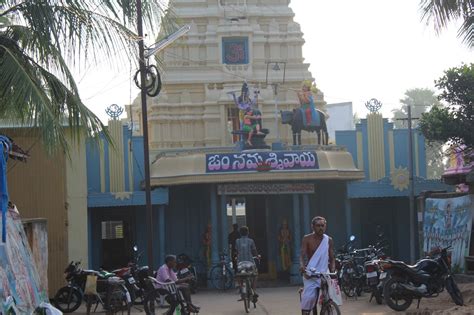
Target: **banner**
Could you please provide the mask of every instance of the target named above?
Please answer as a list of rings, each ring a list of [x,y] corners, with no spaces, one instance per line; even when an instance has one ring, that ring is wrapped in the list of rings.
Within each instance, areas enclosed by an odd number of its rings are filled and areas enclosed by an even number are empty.
[[[308,183],[254,183],[250,184],[247,183],[243,184],[228,184],[218,185],[218,195],[266,195],[271,194],[275,195],[284,194],[313,194],[315,190],[314,184]]]
[[[469,254],[470,239],[472,226],[473,198],[472,194],[459,197],[443,199],[436,199],[430,198],[426,199],[425,204],[423,231],[423,236],[424,240],[423,249],[426,254],[434,248],[439,247],[443,248],[451,245],[451,255],[452,269],[456,272],[464,272],[465,256]]]
[[[240,153],[214,154],[206,154],[206,173],[242,172],[265,170],[265,171],[278,170],[294,170],[315,169],[319,168],[316,152],[312,151],[278,151],[276,152],[262,152]]]

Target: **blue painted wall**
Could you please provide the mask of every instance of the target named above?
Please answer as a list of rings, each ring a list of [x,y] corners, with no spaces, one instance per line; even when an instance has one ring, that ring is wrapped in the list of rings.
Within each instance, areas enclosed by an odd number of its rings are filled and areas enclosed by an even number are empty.
[[[384,119],[384,123],[383,127],[384,133],[384,138],[385,172],[385,176],[390,176],[390,160],[388,140],[388,132],[393,130],[394,140],[394,153],[395,167],[408,167],[408,129],[394,129],[393,124]],[[336,131],[336,144],[345,146],[352,156],[356,165],[358,165],[357,156],[357,149],[356,132],[359,131],[362,133],[363,141],[363,149],[364,169],[366,177],[369,178],[368,145],[367,119],[361,119],[361,123],[356,125],[356,130],[352,130]],[[414,128],[413,135],[418,139],[418,153],[419,171],[420,177],[426,178],[426,161],[425,140],[422,134],[415,129]],[[415,160],[415,148],[413,151],[413,157]],[[413,141],[413,145],[415,145],[415,141]]]

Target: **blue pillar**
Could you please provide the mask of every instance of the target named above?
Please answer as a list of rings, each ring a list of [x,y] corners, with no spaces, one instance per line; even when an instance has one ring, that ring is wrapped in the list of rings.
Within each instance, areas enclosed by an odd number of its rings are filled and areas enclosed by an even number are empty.
[[[211,239],[211,264],[212,266],[219,263],[218,246],[219,243],[218,230],[217,203],[217,193],[215,184],[210,184],[210,201],[211,223],[212,234]],[[212,284],[208,280],[208,287],[212,287]]]
[[[352,218],[351,203],[349,198],[347,197],[346,196],[345,204],[345,208],[346,226],[346,239],[349,239],[349,236],[352,235]]]
[[[294,246],[292,264],[290,271],[290,280],[291,284],[298,284],[302,282],[302,279],[299,270],[299,260],[301,240],[300,212],[300,208],[299,195],[294,194],[292,195],[293,201],[293,236]]]
[[[303,234],[307,234],[311,233],[311,225],[310,210],[309,195],[307,194],[303,194]]]
[[[227,242],[228,233],[227,212],[227,206],[226,197],[223,193],[220,197],[220,205],[221,225],[221,242],[222,242],[221,246],[221,250],[223,251],[225,250],[228,254],[229,250]]]
[[[166,253],[165,244],[165,225],[166,227],[165,220],[165,206],[160,204],[159,209],[159,214],[158,212],[159,221],[159,266],[163,263],[164,263]]]

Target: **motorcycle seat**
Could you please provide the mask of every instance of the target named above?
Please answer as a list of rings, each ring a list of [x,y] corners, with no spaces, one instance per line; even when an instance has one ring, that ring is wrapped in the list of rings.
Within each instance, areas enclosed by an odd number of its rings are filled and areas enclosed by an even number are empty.
[[[409,265],[402,261],[391,260],[387,260],[390,264],[394,266],[398,266],[400,268],[410,271],[417,272],[420,270],[421,266],[419,262],[418,262],[414,265]]]

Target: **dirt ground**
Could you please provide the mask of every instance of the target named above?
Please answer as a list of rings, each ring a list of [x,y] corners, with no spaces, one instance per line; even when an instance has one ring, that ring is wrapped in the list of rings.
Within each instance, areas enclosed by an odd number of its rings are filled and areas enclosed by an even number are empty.
[[[466,306],[462,306],[462,307],[454,305],[449,295],[446,291],[442,292],[439,297],[430,299],[423,299],[420,304],[420,308],[418,311],[414,310],[406,313],[411,315],[418,314],[426,314],[447,315],[454,314],[458,315],[463,314],[474,314],[474,283],[460,283],[459,287],[462,293]]]
[[[378,305],[373,301],[369,303],[369,295],[365,292],[363,296],[356,299],[344,299],[341,309],[341,314],[380,315],[385,314],[430,315],[434,314],[438,315],[459,315],[470,314],[474,315],[474,282],[458,284],[463,295],[466,306],[459,307],[454,304],[447,292],[443,292],[439,297],[428,299],[423,299],[420,304],[420,309],[416,308],[417,304],[415,300],[411,307],[405,312],[395,312],[385,305]],[[297,294],[297,287],[279,287],[275,288],[263,288],[258,290],[260,297],[256,308],[251,310],[250,314],[257,315],[262,314],[269,315],[299,315],[299,300]],[[193,298],[194,303],[202,307],[199,315],[230,315],[245,314],[242,302],[237,301],[239,296],[236,290],[232,289],[224,292],[206,290],[198,292]],[[143,308],[138,306],[132,310],[132,314],[137,314],[144,315]],[[74,314],[85,315],[84,306]],[[161,314],[165,309],[157,313]]]

